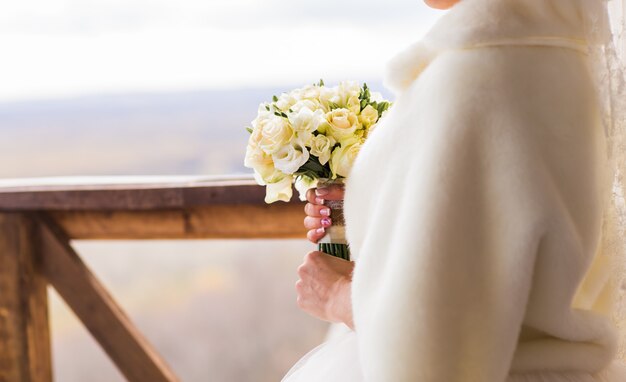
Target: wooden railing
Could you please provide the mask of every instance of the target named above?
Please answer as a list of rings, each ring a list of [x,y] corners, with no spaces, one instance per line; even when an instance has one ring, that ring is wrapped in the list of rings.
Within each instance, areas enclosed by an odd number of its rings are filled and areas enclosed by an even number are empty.
[[[210,238],[304,238],[302,203],[294,197],[292,202],[267,205],[263,202],[264,189],[245,176],[220,178],[116,179],[55,179],[0,181],[0,382],[26,381],[47,382],[52,380],[51,354],[47,302],[47,286],[52,285],[127,379],[133,382],[178,381],[177,377],[137,329],[106,289],[85,265],[69,243],[73,239],[187,239]]]

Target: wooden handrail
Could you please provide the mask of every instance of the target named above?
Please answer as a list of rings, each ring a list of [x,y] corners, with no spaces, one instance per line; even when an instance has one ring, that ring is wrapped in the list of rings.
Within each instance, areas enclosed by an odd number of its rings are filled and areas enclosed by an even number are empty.
[[[81,183],[82,178],[63,178],[65,182],[53,179],[40,181],[32,180],[8,180],[0,181],[0,211],[51,210],[69,210],[73,211],[92,210],[155,210],[229,204],[264,205],[264,188],[257,185],[251,177],[240,176],[236,177],[193,178],[187,177],[158,178],[159,182],[152,181],[152,177],[126,177],[104,178],[98,181],[97,178],[87,178],[91,183]],[[297,197],[291,203],[297,203]]]
[[[264,203],[264,188],[257,185],[250,176],[225,177],[59,178],[15,180],[0,180],[0,382],[17,381],[50,382],[52,378],[47,308],[46,284],[54,287],[129,381],[177,381],[176,376],[132,323],[123,311],[71,247],[70,239],[186,239],[209,238],[305,238],[305,231],[302,225],[303,205],[295,196],[289,203],[281,202],[270,205]]]

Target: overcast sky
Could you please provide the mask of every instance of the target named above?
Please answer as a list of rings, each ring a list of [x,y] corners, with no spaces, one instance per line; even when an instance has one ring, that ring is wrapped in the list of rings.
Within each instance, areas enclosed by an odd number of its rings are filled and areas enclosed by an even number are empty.
[[[0,2],[0,101],[136,91],[159,91],[291,85],[309,83],[320,78],[333,82],[342,79],[371,80],[380,79],[386,62],[394,54],[420,37],[442,13],[427,8],[421,0],[319,0],[315,1],[289,0],[21,0]]]

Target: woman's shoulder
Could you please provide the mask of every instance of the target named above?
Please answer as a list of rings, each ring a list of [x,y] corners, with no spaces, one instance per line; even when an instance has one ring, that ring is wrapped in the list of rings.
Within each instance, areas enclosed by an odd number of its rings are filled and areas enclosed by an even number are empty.
[[[513,113],[521,108],[527,111],[549,108],[554,112],[558,112],[558,106],[570,107],[578,105],[591,106],[594,92],[593,82],[588,69],[586,56],[571,49],[537,47],[500,46],[475,49],[448,50],[437,55],[423,71],[406,87],[404,96],[414,106],[428,100],[457,113],[468,112],[488,113],[502,111]]]
[[[412,84],[421,73],[430,67],[432,62],[441,61],[439,56],[460,55],[460,51],[465,51],[470,64],[475,56],[479,60],[479,64],[490,64],[497,67],[506,64],[499,55],[514,49],[532,51],[537,56],[542,56],[543,51],[550,45],[562,45],[582,51],[585,37],[583,17],[592,9],[586,0],[569,1],[557,4],[540,0],[515,0],[496,2],[489,0],[461,1],[438,20],[426,35],[391,58],[388,62],[385,73],[385,84],[397,94],[401,93]],[[487,71],[491,69],[478,67],[474,71],[465,74],[474,76],[482,70]],[[482,53],[486,50],[499,51],[499,53]],[[545,53],[548,57],[552,54],[548,49]],[[488,47],[474,52],[479,47]]]
[[[561,146],[559,157],[577,154],[567,150],[583,149],[586,142],[598,140],[594,132],[597,126],[597,105],[594,101],[594,87],[580,53],[556,48],[498,47],[472,50],[452,50],[438,55],[413,83],[400,95],[393,111],[390,141],[425,147],[436,152],[437,157],[461,154],[469,151],[484,152],[488,151],[501,152],[502,141],[513,144],[507,155],[518,153],[521,157],[533,155],[549,160],[557,160],[553,148],[567,138],[569,147]],[[423,153],[415,153],[416,158]]]

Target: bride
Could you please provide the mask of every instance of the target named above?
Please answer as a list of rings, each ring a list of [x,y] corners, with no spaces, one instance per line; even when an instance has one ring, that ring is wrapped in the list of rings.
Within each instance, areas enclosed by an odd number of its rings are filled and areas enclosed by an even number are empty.
[[[618,186],[625,180],[612,175],[626,166],[624,153],[620,150],[624,133],[622,83],[608,27],[606,1],[600,0],[426,0],[431,7],[451,8],[423,38],[388,63],[385,84],[397,94],[394,106],[364,144],[345,186],[346,232],[354,262],[345,261],[316,251],[308,253],[298,270],[297,303],[301,309],[321,319],[342,324],[343,329],[304,356],[285,376],[283,382],[540,382],[625,382],[626,370],[620,362],[618,328],[611,318],[616,308],[618,267],[623,265],[623,214]],[[324,200],[344,198],[344,189],[337,188],[309,190],[305,222],[310,240],[316,242],[331,223]]]

